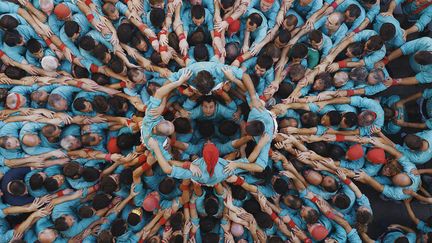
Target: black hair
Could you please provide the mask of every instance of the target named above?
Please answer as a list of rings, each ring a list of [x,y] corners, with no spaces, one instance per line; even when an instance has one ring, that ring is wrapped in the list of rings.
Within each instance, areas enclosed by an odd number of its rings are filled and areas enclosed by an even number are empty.
[[[42,48],[42,46],[39,41],[33,38],[32,38],[28,40],[26,44],[27,49],[32,53],[34,53],[39,52]]]
[[[114,112],[115,114],[119,115],[123,115],[124,113],[124,111],[122,110],[125,103],[127,104],[127,100],[125,98],[118,96],[113,96],[108,99],[108,102],[110,107]]]
[[[352,55],[356,57],[358,57],[362,55],[363,54],[364,46],[364,42],[355,42],[348,45],[347,49],[349,49]]]
[[[59,189],[59,185],[57,181],[53,178],[49,177],[45,179],[44,184],[45,189],[49,192],[53,192]]]
[[[90,36],[86,35],[86,36],[81,37],[79,41],[79,47],[83,49],[84,50],[89,51],[93,50],[96,46],[96,43],[94,39]]]
[[[281,178],[277,178],[274,182],[273,184],[273,188],[277,194],[284,195],[288,192],[288,182],[285,180]]]
[[[94,182],[98,180],[100,175],[100,171],[98,169],[91,167],[84,167],[81,174],[83,179],[87,182]]]
[[[389,23],[384,23],[381,27],[379,31],[379,35],[382,39],[384,41],[388,41],[394,38],[396,33],[396,29],[394,25],[395,24]]]
[[[77,98],[73,101],[73,105],[74,109],[79,110],[77,111],[82,111],[86,108],[85,103],[86,102],[88,101],[83,97],[78,97],[80,98]]]
[[[297,44],[293,45],[291,52],[291,57],[294,58],[305,58],[307,56],[308,50],[307,46],[301,43],[295,43]]]
[[[7,30],[12,30],[18,27],[19,23],[17,19],[10,15],[6,14],[4,14],[0,19],[0,27],[1,27]]]
[[[166,195],[172,192],[174,189],[176,185],[176,184],[173,178],[165,177],[159,184],[158,188],[161,193]]]
[[[423,65],[427,65],[432,64],[432,52],[430,51],[419,51],[414,55],[414,59],[418,64]]]
[[[232,120],[224,120],[219,123],[219,132],[223,135],[229,137],[233,136],[234,135],[239,131],[240,127],[237,123]]]
[[[350,205],[351,201],[349,197],[344,193],[339,193],[335,195],[334,203],[337,208],[342,209],[347,209]]]
[[[104,193],[99,193],[95,195],[92,202],[92,207],[96,210],[104,209],[105,208],[109,206],[112,200],[112,196],[108,194]]]
[[[171,216],[170,221],[171,227],[172,225],[173,230],[181,230],[183,225],[184,220],[184,216],[182,212],[176,212],[175,214]]]
[[[304,127],[308,128],[312,127],[316,127],[319,124],[320,120],[320,119],[316,113],[310,112],[306,112],[301,115],[301,122]]]
[[[191,9],[191,16],[196,19],[200,19],[204,17],[205,17],[205,10],[203,6],[201,5],[193,5]]]
[[[128,224],[133,225],[131,226],[136,226],[141,221],[141,217],[140,216],[136,214],[131,212],[132,213],[129,213],[127,220]]]
[[[217,214],[219,208],[218,199],[213,196],[207,196],[204,201],[204,208],[207,215],[211,215],[213,216]]]
[[[260,55],[257,59],[257,60],[256,64],[261,68],[268,70],[272,67],[273,63],[273,61],[271,57],[267,55]]]
[[[188,133],[190,132],[192,128],[190,120],[186,118],[180,117],[178,118],[176,118],[173,122],[173,124],[175,128],[175,132],[183,134]]]
[[[194,49],[194,59],[198,62],[208,61],[209,59],[209,53],[207,47],[203,44],[197,44]]]
[[[67,224],[64,217],[60,217],[54,220],[54,228],[58,231],[65,231],[69,229],[70,228]]]
[[[111,193],[117,190],[118,186],[116,181],[111,177],[108,175],[104,176],[103,176],[100,181],[100,190],[106,193]]]
[[[290,31],[289,31],[285,29],[281,29],[278,34],[278,38],[281,43],[283,44],[287,44],[291,39],[291,35]]]
[[[128,44],[131,40],[134,35],[134,27],[132,24],[128,23],[121,23],[117,29],[117,36],[120,42],[124,44]]]
[[[418,151],[422,148],[423,144],[423,139],[420,137],[414,134],[409,134],[404,137],[404,142],[407,146],[407,147],[411,149],[411,150]]]
[[[214,135],[215,131],[214,125],[212,121],[210,120],[205,120],[197,122],[197,129],[200,134],[205,138],[210,138]]]
[[[13,47],[17,45],[21,42],[22,38],[22,37],[16,29],[11,29],[13,30],[8,30],[4,32],[3,40],[5,44],[6,44],[11,47]]]
[[[221,0],[221,4],[223,9],[225,9],[229,8],[233,6],[235,2],[235,0]]]
[[[245,199],[247,195],[247,191],[240,186],[235,185],[231,185],[232,195],[234,199],[239,200],[243,200]]]
[[[94,214],[93,208],[90,206],[87,205],[83,206],[78,209],[78,213],[79,217],[83,219],[84,218],[89,218],[93,216]]]
[[[26,190],[26,186],[24,182],[20,180],[12,180],[9,185],[10,193],[15,196],[19,196],[24,194]]]
[[[98,59],[102,61],[103,59],[104,61],[105,55],[109,53],[108,48],[104,45],[100,43],[98,44],[97,44],[93,51],[93,55]]]
[[[7,66],[4,72],[6,76],[12,79],[17,79],[17,80],[21,79],[26,76],[26,72],[23,70],[17,67],[11,66]]]
[[[350,127],[357,126],[358,124],[358,115],[357,117],[356,113],[352,112],[345,112],[347,113],[343,113],[342,118],[344,118],[344,120],[347,126]]]
[[[268,229],[272,227],[273,223],[271,218],[270,215],[261,211],[260,211],[253,215],[256,220],[256,221],[258,225],[261,229]]]
[[[65,22],[64,26],[64,30],[66,34],[69,38],[72,38],[75,34],[79,33],[80,29],[79,25],[75,21],[69,20]]]
[[[120,174],[120,180],[119,180],[121,184],[127,185],[131,185],[133,181],[133,169],[131,168],[126,168],[122,170]]]
[[[106,97],[102,95],[97,95],[93,97],[93,101],[91,103],[93,110],[98,113],[105,113],[107,112],[109,108],[108,101]]]
[[[203,70],[204,71],[199,71],[196,75],[195,79],[192,81],[199,92],[204,95],[209,93],[215,85],[214,78],[211,74],[210,72]]]
[[[32,190],[36,190],[41,188],[43,185],[44,180],[43,176],[39,173],[36,173],[32,175],[29,180],[30,187]]]
[[[245,129],[247,134],[253,136],[259,136],[263,134],[265,130],[265,125],[262,121],[258,120],[252,120],[247,123]]]
[[[314,30],[309,33],[309,37],[310,41],[315,41],[313,42],[318,43],[322,41],[323,37],[323,35],[321,31],[317,30]]]
[[[216,220],[215,218],[210,216],[206,216],[206,217],[200,219],[199,226],[200,224],[200,229],[202,233],[209,233],[216,225]]]
[[[261,26],[261,25],[263,21],[263,19],[260,14],[256,13],[253,13],[249,15],[248,18],[250,21],[250,25],[257,25],[257,27]]]
[[[287,82],[282,82],[279,86],[279,88],[275,94],[275,96],[276,96],[281,99],[285,99],[289,97],[292,92],[293,92],[294,88],[292,84]]]
[[[361,12],[361,11],[360,7],[355,4],[351,4],[351,6],[350,4],[346,10],[347,11],[349,11],[349,17],[356,18],[360,16]]]
[[[151,24],[157,28],[162,28],[162,26],[165,20],[165,11],[162,9],[157,8],[153,8],[150,12],[150,20]]]
[[[315,209],[311,209],[310,211],[309,209],[305,217],[304,218],[305,222],[308,224],[313,224],[317,223],[319,218],[319,214]]]
[[[253,198],[250,199],[245,201],[243,205],[243,207],[248,213],[255,214],[260,211],[260,206],[258,202]]]
[[[326,113],[326,114],[329,118],[331,126],[335,126],[340,124],[338,123],[340,123],[342,118],[340,113],[337,111],[333,110]]]
[[[320,155],[326,157],[328,151],[327,150],[327,143],[326,143],[322,141],[318,141],[320,142],[315,142],[307,144],[307,147],[311,150]]]
[[[88,70],[85,68],[78,65],[74,65],[72,66],[73,70],[74,77],[79,79],[80,78],[88,78],[90,74]]]
[[[338,161],[342,159],[345,155],[345,150],[340,146],[336,144],[329,144],[328,147],[328,153],[329,157],[333,159],[334,160]]]
[[[108,64],[108,67],[114,72],[118,74],[123,72],[124,68],[125,68],[125,64],[124,64],[123,60],[118,57],[114,55],[111,59]]]
[[[74,161],[72,161],[64,165],[62,171],[64,176],[69,178],[73,178],[79,175],[80,168],[81,168],[80,164]]]
[[[367,43],[368,43],[368,47],[369,51],[376,51],[382,48],[384,44],[383,40],[380,36],[376,35],[370,37]]]
[[[112,222],[110,230],[112,235],[115,237],[121,236],[122,235],[127,231],[127,227],[126,223],[123,219],[119,218],[117,218]]]

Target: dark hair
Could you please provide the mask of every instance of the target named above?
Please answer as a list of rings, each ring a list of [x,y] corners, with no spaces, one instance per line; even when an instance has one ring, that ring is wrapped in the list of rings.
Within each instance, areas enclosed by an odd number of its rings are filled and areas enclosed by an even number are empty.
[[[253,198],[250,199],[245,201],[243,205],[243,207],[248,213],[255,214],[260,211],[260,206],[258,202]]]
[[[83,97],[78,97],[80,98],[77,98],[73,101],[73,105],[74,109],[79,110],[77,111],[82,111],[86,108],[85,106],[85,102],[89,102]]]
[[[288,202],[286,202],[290,205],[286,205],[293,209],[297,210],[301,208],[302,206],[302,201],[299,197],[294,195],[290,195],[287,199]]]
[[[107,112],[109,108],[108,101],[106,97],[102,95],[97,95],[93,97],[93,101],[91,102],[93,110],[98,113],[105,113]]]
[[[64,26],[64,30],[66,34],[69,38],[72,38],[75,34],[79,33],[80,29],[79,24],[72,20],[69,20],[65,22]]]
[[[290,31],[289,31],[285,29],[281,29],[278,34],[279,41],[284,44],[287,44],[291,39],[291,35]]]
[[[213,196],[207,196],[204,201],[204,208],[207,215],[216,215],[218,211],[219,207],[218,200]]]
[[[94,214],[93,208],[90,206],[86,205],[81,207],[78,209],[78,214],[80,218],[89,218],[93,216]]]
[[[320,120],[320,119],[316,113],[310,112],[306,112],[301,115],[301,122],[304,127],[308,128],[312,127],[316,127],[319,124]]]
[[[321,31],[317,30],[314,30],[309,33],[309,37],[310,41],[314,41],[316,43],[320,43],[322,41],[323,37],[323,35]]]
[[[263,19],[260,14],[256,13],[253,13],[249,15],[248,18],[250,21],[250,25],[257,25],[257,27],[261,26],[261,25],[263,21]]]
[[[26,76],[26,72],[23,70],[17,67],[11,66],[7,66],[4,72],[6,76],[12,79],[21,79]]]
[[[340,113],[338,111],[332,110],[334,111],[330,111],[325,114],[329,117],[331,126],[335,126],[340,124],[338,123],[340,123],[342,118]]]
[[[260,211],[253,215],[256,220],[256,221],[258,225],[261,229],[268,229],[272,227],[273,223],[271,218],[268,214],[261,211]]]
[[[84,167],[81,174],[83,179],[87,182],[93,182],[98,180],[100,175],[100,171],[98,169],[91,167]]]
[[[132,184],[133,180],[133,172],[132,168],[126,168],[122,170],[120,174],[120,178],[119,180],[121,184],[130,185]]]
[[[73,65],[72,67],[74,76],[79,79],[80,78],[88,78],[90,74],[88,70],[85,68],[78,65]]]
[[[404,142],[408,148],[409,148],[412,150],[419,151],[423,145],[423,139],[420,137],[414,134],[409,134],[404,137]]]
[[[195,78],[192,82],[193,82],[200,93],[204,95],[209,93],[214,86],[215,85],[214,78],[210,73],[210,72],[204,70],[198,72]]]
[[[49,192],[53,192],[59,189],[59,185],[57,181],[53,178],[49,177],[45,179],[44,184],[45,189]]]
[[[288,182],[285,180],[281,178],[277,178],[274,182],[273,184],[273,188],[277,194],[284,195],[288,192]]]
[[[333,181],[335,182],[330,185],[322,185],[323,189],[327,191],[328,192],[332,192],[330,193],[336,192],[339,188],[339,184],[337,180],[335,180]],[[333,178],[332,176],[331,178]]]
[[[150,12],[150,20],[151,24],[157,28],[162,28],[162,26],[165,20],[165,11],[162,9],[157,8],[153,8]]]
[[[94,39],[90,36],[86,35],[86,36],[81,37],[79,41],[79,47],[83,49],[84,50],[89,51],[93,50],[96,46],[96,43]]]
[[[245,199],[247,195],[247,191],[240,186],[235,185],[231,185],[232,195],[234,199],[239,200],[243,200]]]
[[[131,40],[134,35],[134,27],[132,24],[128,23],[121,23],[117,29],[117,36],[120,42],[124,44],[128,44]]]
[[[379,31],[379,35],[382,39],[384,41],[388,41],[394,38],[396,33],[396,29],[394,25],[391,23],[384,23],[381,27]]]
[[[7,30],[12,30],[16,28],[19,24],[18,20],[12,16],[7,14],[4,14],[0,19],[0,27],[1,27]]]
[[[216,233],[209,233],[202,235],[202,238],[205,239],[205,242],[212,243],[216,243],[220,242],[220,236]]]
[[[199,223],[201,232],[203,233],[207,233],[211,231],[216,225],[216,219],[211,216],[207,216],[205,217],[200,219]]]
[[[363,54],[364,46],[364,42],[355,42],[348,45],[347,50],[349,49],[350,50],[352,55],[356,57],[358,57],[362,55]]]
[[[100,181],[100,190],[106,193],[111,193],[117,190],[118,186],[116,181],[108,175],[106,175],[102,177]]]
[[[100,43],[101,44],[97,44],[93,51],[93,55],[98,59],[102,61],[103,59],[104,61],[105,55],[107,55],[109,53],[108,48],[104,45]]]
[[[306,215],[305,214],[304,220],[305,220],[307,224],[313,224],[317,223],[317,222],[319,218],[319,214],[316,210],[312,208],[310,211],[309,209]]]
[[[221,4],[223,9],[225,9],[229,8],[233,6],[235,2],[235,0],[221,0]]]
[[[140,223],[141,219],[142,218],[138,215],[134,213],[130,212],[127,219],[128,224],[133,225],[131,226],[135,226]]]
[[[210,138],[214,135],[215,131],[213,122],[210,120],[205,120],[197,122],[197,129],[200,134],[205,138]]]
[[[104,209],[105,208],[109,206],[112,200],[112,196],[108,194],[104,193],[99,193],[95,195],[92,202],[92,207],[96,210]]]
[[[273,63],[273,61],[271,57],[267,55],[260,55],[257,59],[257,60],[256,64],[261,68],[268,70],[272,67]]]
[[[325,90],[329,88],[330,86],[331,88],[332,82],[332,75],[331,77],[330,73],[326,72],[323,72],[321,73],[316,76],[315,81],[317,80],[321,80],[322,81],[324,85],[323,90]]]
[[[315,142],[307,144],[307,147],[311,150],[320,155],[326,157],[328,151],[327,150],[327,143],[326,143],[322,141],[318,141],[320,142]]]
[[[346,194],[342,193],[338,193],[337,195],[336,193],[334,200],[334,204],[337,208],[342,209],[347,209],[350,205],[351,201],[349,197]]]
[[[369,210],[357,210],[356,213],[356,218],[358,223],[363,224],[367,224],[371,222],[373,218],[373,216]]]
[[[42,49],[42,45],[39,42],[39,41],[33,38],[32,38],[28,40],[26,44],[27,49],[32,53],[35,53],[41,50]]]
[[[114,113],[118,115],[122,115],[124,113],[122,110],[125,103],[127,104],[127,100],[125,98],[118,96],[113,96],[108,99],[108,102],[110,107],[114,112]]]
[[[227,43],[225,47],[226,54],[225,63],[229,64],[233,62],[238,56],[240,53],[240,48],[238,43],[236,42],[229,42],[231,43]]]
[[[232,120],[223,120],[223,121],[219,123],[219,132],[223,135],[229,137],[234,135],[239,131],[240,127],[237,123]]]
[[[97,237],[97,243],[111,243],[113,241],[113,237],[110,231],[108,230],[102,230]]]
[[[81,166],[80,165],[80,164],[74,161],[72,161],[64,165],[62,171],[63,171],[63,175],[69,178],[73,178],[78,175],[79,175],[79,171]]]
[[[130,41],[132,46],[136,48],[141,42],[146,42],[146,40],[142,33],[140,32],[134,32],[136,33],[132,36],[131,41]]]
[[[291,57],[294,58],[305,58],[307,56],[308,50],[307,46],[301,43],[295,43],[297,44],[293,45],[291,52]]]
[[[414,55],[414,59],[418,64],[423,65],[427,65],[432,64],[432,52],[430,51],[419,51]]]
[[[112,235],[115,237],[121,236],[122,235],[127,231],[127,227],[126,223],[123,219],[119,218],[117,218],[112,222],[110,230]]]
[[[113,70],[112,71],[118,74],[123,72],[124,68],[125,68],[125,64],[124,64],[123,60],[118,57],[114,55],[109,62],[108,65],[109,68]]]
[[[245,129],[247,134],[253,136],[259,136],[263,134],[265,130],[265,125],[262,121],[258,120],[253,120],[248,122],[247,123]]]
[[[158,188],[161,193],[166,195],[172,192],[174,189],[176,185],[176,184],[173,178],[165,177],[159,184]]]
[[[21,42],[22,38],[22,37],[16,29],[11,29],[13,30],[8,30],[4,32],[4,36],[3,39],[4,43],[11,47],[13,47],[17,45]]]
[[[173,230],[181,230],[183,225],[184,217],[184,216],[182,212],[176,212],[175,214],[171,216],[170,221],[171,227],[172,225]]]
[[[197,62],[204,61],[208,61],[209,59],[209,53],[207,47],[203,44],[197,44],[194,49],[194,57]]]
[[[352,127],[358,125],[358,118],[357,114],[356,114],[353,112],[345,112],[347,113],[343,113],[342,118],[344,118],[344,121],[348,127]]]
[[[293,26],[297,26],[298,22],[298,20],[297,16],[294,15],[294,14],[290,14],[288,15],[284,18],[284,22],[286,21],[288,25]]]
[[[204,17],[205,17],[205,10],[203,6],[201,5],[193,5],[191,9],[191,16],[196,19],[200,19]]]
[[[287,82],[282,82],[279,86],[279,88],[275,94],[275,96],[279,97],[281,99],[285,99],[289,97],[292,92],[293,92],[294,88],[292,84]]]
[[[177,118],[173,121],[173,124],[175,128],[175,132],[177,133],[181,133],[183,134],[188,133],[191,131],[192,127],[190,122],[189,119],[181,117]]]
[[[367,43],[368,43],[368,47],[369,51],[376,51],[382,48],[384,44],[384,43],[381,37],[377,35],[375,35],[370,37]]]
[[[346,10],[347,11],[349,11],[349,17],[356,18],[360,16],[361,12],[361,11],[360,7],[355,4],[351,4],[351,6],[350,4]]]
[[[54,220],[54,228],[59,231],[65,231],[69,229],[70,228],[68,224],[66,222],[65,218],[62,216]]]
[[[268,243],[284,243],[284,242],[280,237],[276,236],[270,236],[268,239]]]
[[[396,243],[409,243],[409,242],[408,238],[404,235],[399,237],[393,242]]]
[[[345,153],[345,150],[340,146],[336,144],[329,144],[328,149],[328,153],[329,157],[336,161],[340,160],[344,157]]]
[[[40,189],[43,185],[44,179],[40,173],[36,173],[32,175],[29,180],[29,184],[31,189],[34,190]]]

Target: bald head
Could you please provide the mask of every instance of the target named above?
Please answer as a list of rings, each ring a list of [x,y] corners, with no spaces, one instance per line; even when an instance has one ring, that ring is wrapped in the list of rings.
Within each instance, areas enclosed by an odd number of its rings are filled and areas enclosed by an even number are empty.
[[[35,134],[25,134],[22,139],[22,143],[26,146],[30,147],[34,147],[40,144],[41,141],[39,137]]]
[[[405,173],[400,173],[392,177],[392,181],[394,185],[401,187],[405,187],[411,185],[412,182],[411,181],[410,177]]]

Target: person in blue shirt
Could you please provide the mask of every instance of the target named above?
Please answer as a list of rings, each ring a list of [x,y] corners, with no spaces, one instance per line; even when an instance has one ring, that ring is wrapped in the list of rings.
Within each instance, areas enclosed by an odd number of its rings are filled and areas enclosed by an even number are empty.
[[[324,16],[318,20],[314,23],[314,29],[319,30],[330,38],[332,42],[332,47],[336,47],[342,40],[345,36],[349,28],[345,25],[344,20],[344,16],[340,13],[338,11],[327,16]]]
[[[375,20],[373,25],[373,29],[378,33],[379,33],[384,42],[386,46],[387,52],[401,47],[406,41],[404,37],[404,31],[401,27],[399,21],[392,16],[388,16],[378,15]]]

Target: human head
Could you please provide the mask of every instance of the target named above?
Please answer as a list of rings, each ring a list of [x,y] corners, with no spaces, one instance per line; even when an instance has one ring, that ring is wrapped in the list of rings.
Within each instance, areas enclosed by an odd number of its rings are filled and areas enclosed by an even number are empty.
[[[367,78],[367,84],[371,85],[375,85],[379,83],[382,83],[385,79],[385,75],[382,69],[372,69],[369,74]]]
[[[41,142],[41,140],[37,134],[24,134],[24,136],[22,138],[22,144],[29,147],[34,147],[40,144]]]
[[[27,188],[25,184],[22,180],[11,180],[7,185],[7,190],[11,195],[16,196],[22,196],[27,194],[28,193]]]
[[[361,57],[364,51],[364,47],[365,43],[363,42],[355,42],[350,44],[349,44],[346,50],[346,56],[351,58],[356,57]]]
[[[209,93],[214,86],[215,85],[214,78],[210,73],[210,72],[203,70],[204,71],[199,71],[196,75],[196,76],[192,81],[198,91],[203,95],[205,95]]]
[[[223,120],[223,121],[219,123],[219,132],[223,135],[229,137],[234,136],[240,128],[238,124],[232,120]]]
[[[316,241],[321,241],[325,239],[329,233],[327,229],[322,224],[318,223],[314,223],[313,225],[308,226],[308,230],[313,239],[318,240]]]
[[[323,91],[329,88],[330,88],[332,79],[330,73],[324,72],[317,75],[313,84],[312,89],[315,91]]]
[[[352,68],[349,74],[349,78],[354,81],[357,82],[364,82],[367,78],[369,73],[367,69],[364,67],[362,67]]]
[[[332,12],[327,18],[327,19],[325,23],[325,27],[329,30],[334,31],[338,30],[340,26],[344,20],[344,17],[342,13],[338,12]]]
[[[153,8],[150,12],[150,20],[151,24],[157,28],[162,28],[163,23],[165,20],[165,11],[162,9],[157,8]]]
[[[273,63],[272,58],[266,55],[260,55],[257,59],[256,65],[255,65],[254,69],[257,76],[261,77],[271,68]]]
[[[361,10],[359,6],[355,4],[350,4],[346,10],[345,9],[344,16],[345,22],[350,23],[354,22],[360,15],[361,14]]]
[[[304,220],[307,224],[314,224],[318,221],[319,217],[319,213],[314,209],[310,207],[307,206],[303,206],[300,211],[300,215]]]
[[[80,171],[82,170],[82,166],[79,163],[75,161],[72,161],[64,165],[62,171],[63,171],[63,175],[69,178],[76,179],[80,177]]]
[[[384,44],[384,43],[381,37],[377,35],[373,35],[375,36],[371,36],[365,44],[364,49],[364,51],[368,53],[376,51],[382,48]]]
[[[313,170],[305,170],[303,173],[304,176],[307,182],[311,184],[316,186],[321,184],[323,177],[322,179],[322,175],[318,172]]]
[[[386,22],[388,23],[383,23],[379,31],[379,35],[383,41],[388,41],[392,40],[395,36],[396,32],[396,28],[395,28],[394,24],[390,23]]]
[[[285,29],[289,31],[291,31],[295,29],[298,23],[298,19],[295,15],[291,14],[290,14],[284,18],[282,26],[284,30]]]
[[[100,181],[100,190],[106,193],[111,193],[119,189],[119,176],[117,175],[106,175],[102,177]]]
[[[355,144],[351,146],[350,146],[346,153],[346,159],[353,161],[358,160],[364,157],[364,152],[363,147],[359,144]]]
[[[4,32],[3,40],[5,44],[11,47],[17,46],[21,46],[25,43],[23,38],[16,29],[11,29],[13,30],[8,30]]]
[[[300,118],[301,122],[302,125],[307,128],[311,127],[315,127],[319,124],[320,120],[320,119],[317,114],[309,111],[304,113],[303,113]]]
[[[14,110],[18,109],[24,106],[26,102],[26,97],[18,93],[9,93],[6,99],[6,104],[5,104],[7,108]]]
[[[363,110],[358,116],[358,122],[359,126],[368,126],[372,125],[376,118],[376,113],[372,111],[368,110]]]
[[[328,127],[331,126],[336,126],[340,124],[342,117],[341,119],[341,114],[337,111],[335,109],[324,114],[321,118],[321,125]]]
[[[60,65],[59,61],[56,57],[47,55],[49,56],[44,56],[41,61],[41,66],[45,71],[52,72],[57,70],[57,69]]]
[[[36,190],[42,188],[44,181],[46,178],[46,174],[42,172],[37,172],[39,173],[34,173],[30,178],[29,183],[30,187],[32,190]]]
[[[196,61],[199,62],[208,61],[210,58],[209,53],[207,47],[203,44],[197,44],[195,47],[194,52],[193,54]]]
[[[193,5],[191,9],[192,22],[197,26],[200,26],[205,20],[205,10],[203,6],[201,5]]]
[[[384,164],[387,162],[384,149],[380,148],[372,148],[367,152],[366,157],[368,161],[374,164]]]
[[[307,47],[305,44],[301,43],[295,43],[297,44],[293,45],[291,52],[291,56],[293,63],[299,64],[300,63],[302,59],[306,58],[308,51]]]
[[[39,232],[39,233],[37,237],[38,241],[42,243],[51,243],[55,241],[57,237],[57,233],[54,229],[50,228],[46,228]]]
[[[66,20],[70,18],[72,14],[71,10],[69,8],[66,4],[61,3],[57,5],[56,5],[54,9],[54,13],[59,20]]]
[[[66,36],[70,38],[73,41],[77,40],[80,34],[80,29],[81,29],[78,23],[72,20],[70,21],[66,21],[64,25],[64,29]]]
[[[142,205],[145,211],[149,212],[153,212],[158,206],[160,201],[160,197],[159,193],[155,192],[151,192],[145,197]]]
[[[169,136],[174,133],[175,129],[173,124],[172,123],[172,122],[165,120],[164,120],[160,122],[155,126],[155,129],[157,134],[165,136]]]
[[[93,197],[92,206],[95,210],[98,210],[103,209],[109,206],[113,199],[113,197],[109,194],[101,192],[102,193],[98,193]]]
[[[412,182],[409,176],[405,173],[399,173],[392,177],[392,181],[395,186],[402,187],[406,187],[412,184]]]
[[[352,112],[346,112],[342,114],[342,119],[340,124],[341,128],[349,128],[355,126],[357,126],[358,122],[358,118],[356,113]]]
[[[349,197],[344,193],[337,193],[336,195],[332,197],[332,202],[337,208],[342,209],[347,209],[350,205],[351,201]]]
[[[1,137],[0,138],[0,147],[8,150],[12,150],[16,149],[20,147],[20,140],[19,142],[18,138],[10,136],[3,136]]]
[[[337,88],[339,88],[345,85],[347,82],[349,78],[348,73],[343,71],[339,71],[335,73],[333,77],[333,85]]]
[[[309,33],[309,40],[312,47],[317,50],[321,49],[321,47],[323,43],[323,36],[321,31],[317,30],[314,30]]]
[[[253,120],[248,122],[247,123],[245,129],[247,134],[251,136],[261,136],[264,132],[265,128],[265,124],[262,121],[258,120]]]
[[[423,145],[424,139],[423,140],[420,136],[413,134],[409,134],[404,137],[404,144],[410,149],[414,151],[419,151],[422,149]]]
[[[298,63],[299,64],[293,64],[290,69],[289,68],[288,74],[291,80],[291,81],[296,82],[300,81],[305,75],[306,70],[304,66]]]
[[[260,14],[256,13],[253,13],[248,16],[246,24],[246,29],[251,32],[253,32],[259,27],[260,27],[263,21],[263,19]]]
[[[432,52],[430,51],[419,51],[414,55],[414,59],[418,64],[423,65],[428,65],[432,64]]]
[[[120,16],[119,12],[113,3],[109,2],[107,2],[103,4],[102,9],[103,14],[109,19],[109,20],[114,21],[118,20]]]
[[[54,4],[53,0],[39,0],[40,9],[47,15],[50,16],[54,8]]]

